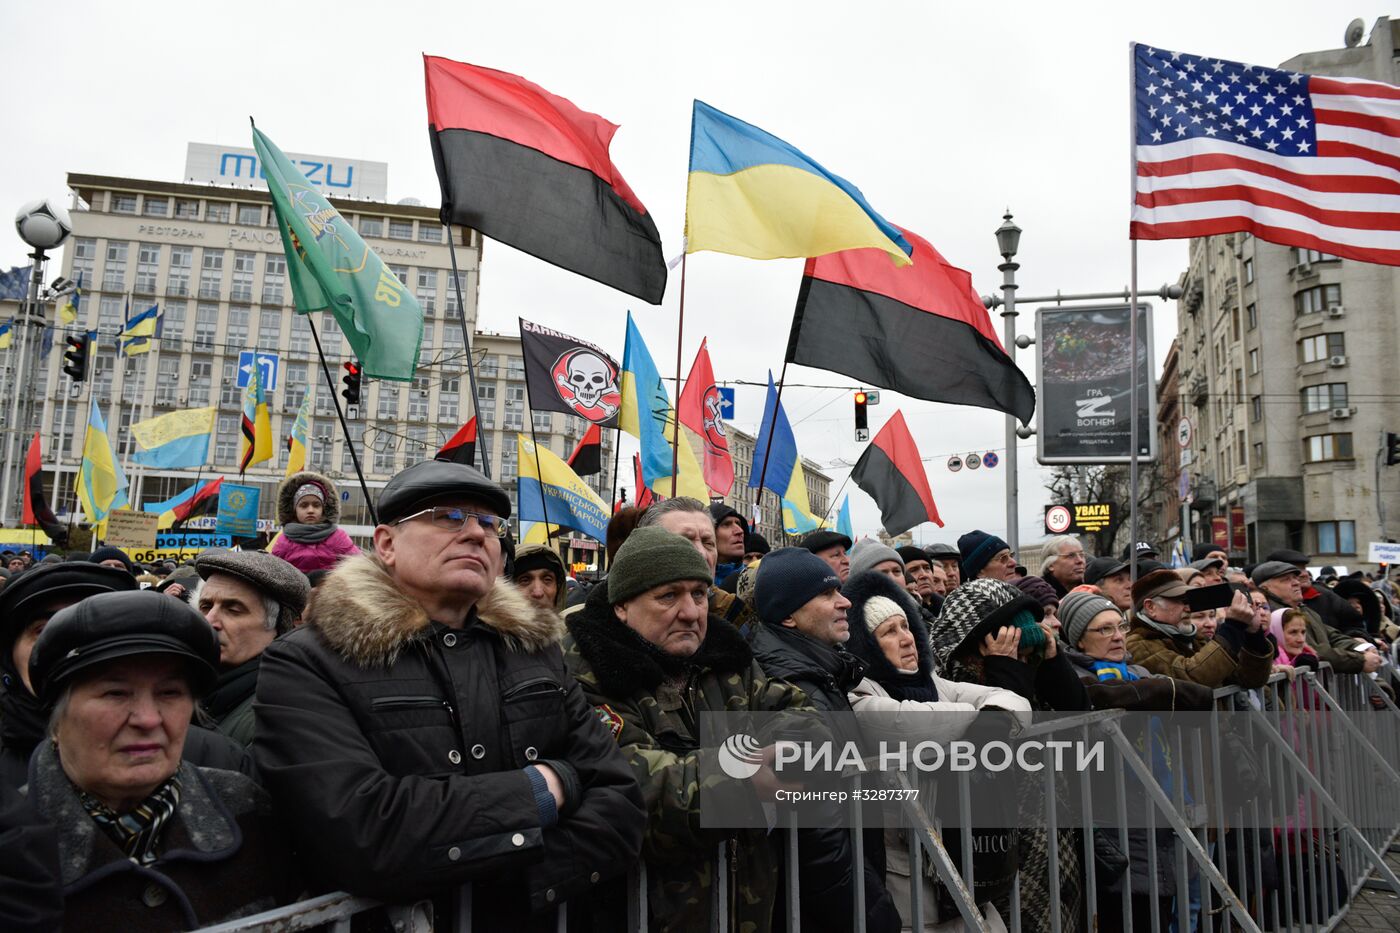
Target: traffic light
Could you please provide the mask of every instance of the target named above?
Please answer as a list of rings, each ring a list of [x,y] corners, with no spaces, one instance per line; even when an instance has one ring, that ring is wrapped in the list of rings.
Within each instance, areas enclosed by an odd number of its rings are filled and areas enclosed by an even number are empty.
[[[1400,434],[1391,432],[1387,432],[1385,436],[1386,452],[1386,465],[1394,465],[1400,462]]]
[[[345,387],[341,393],[348,406],[360,404],[361,386],[361,367],[356,361],[347,361],[342,364],[347,374],[341,379]]]
[[[868,396],[866,391],[857,391],[854,395],[854,405],[855,427],[857,431],[868,430],[868,415],[867,411],[868,401]]]
[[[70,335],[65,338],[68,348],[64,353],[64,361],[63,372],[69,376],[76,382],[82,382],[86,379],[89,354],[90,334]]]

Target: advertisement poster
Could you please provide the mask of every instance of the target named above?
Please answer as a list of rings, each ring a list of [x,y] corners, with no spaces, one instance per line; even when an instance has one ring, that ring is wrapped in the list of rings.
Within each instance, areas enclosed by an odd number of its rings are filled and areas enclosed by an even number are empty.
[[[1069,463],[1124,463],[1131,458],[1130,385],[1130,322],[1127,304],[1071,308],[1043,307],[1036,311],[1037,346],[1039,350],[1037,459],[1044,464]],[[1137,391],[1139,462],[1156,458],[1155,409],[1155,383],[1153,373],[1151,306],[1138,304]]]

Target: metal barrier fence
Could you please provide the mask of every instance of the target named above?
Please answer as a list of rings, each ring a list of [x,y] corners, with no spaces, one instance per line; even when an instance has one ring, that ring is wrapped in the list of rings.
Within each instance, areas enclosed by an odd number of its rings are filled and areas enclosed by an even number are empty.
[[[974,902],[974,834],[963,831],[958,853],[945,848],[943,826],[916,804],[909,804],[912,829],[906,830],[910,878],[908,902],[897,904],[907,930],[955,929],[987,931],[1149,930],[1153,933],[1230,930],[1331,931],[1364,885],[1383,887],[1400,895],[1400,882],[1383,859],[1400,835],[1400,709],[1371,676],[1335,674],[1325,663],[1318,673],[1275,674],[1264,689],[1217,689],[1214,718],[1233,713],[1230,729],[1244,729],[1235,742],[1229,730],[1168,734],[1170,781],[1123,731],[1124,710],[1102,710],[1027,726],[1024,734],[1107,738],[1115,789],[1111,800],[1094,800],[1088,780],[1045,769],[1046,801],[1075,799],[1092,832],[1056,827],[1056,806],[1046,806],[1043,834],[1049,853],[1044,876],[1033,876],[1024,863],[995,915]],[[381,910],[395,933],[425,933],[434,927],[431,904],[385,905],[341,892],[205,929],[205,933],[279,933],[326,925],[336,933],[349,933],[352,917],[370,910]],[[801,930],[797,829],[784,828],[785,888],[777,900],[789,931]],[[711,929],[726,932],[731,896],[726,845],[717,846]],[[648,930],[647,869],[643,863],[628,874],[628,931]],[[1102,878],[1095,851],[1112,840],[1130,859],[1126,872]],[[471,931],[471,885],[457,890],[453,912],[458,933]],[[926,893],[936,883],[958,916],[938,916]],[[853,802],[852,849],[859,865],[864,845],[859,806]],[[966,775],[959,776],[957,807],[967,825],[971,790]],[[864,891],[857,883],[851,930],[864,930]],[[1050,893],[1048,910],[1034,911],[1025,901],[1031,888]],[[1079,855],[1064,869],[1056,853],[1070,841]],[[1145,820],[1145,829],[1129,830],[1129,806]],[[568,928],[568,905],[556,909],[557,930]],[[1068,902],[1082,905],[1068,920],[1060,915]]]

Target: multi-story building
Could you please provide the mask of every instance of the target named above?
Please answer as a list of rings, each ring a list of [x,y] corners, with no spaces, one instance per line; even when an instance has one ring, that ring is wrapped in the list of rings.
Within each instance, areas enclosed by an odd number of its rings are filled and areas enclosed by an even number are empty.
[[[307,465],[330,474],[341,487],[343,521],[359,538],[368,533],[369,517],[333,402],[352,351],[331,313],[295,314],[279,232],[266,190],[71,173],[73,234],[50,274],[82,280],[81,318],[70,330],[97,330],[98,339],[88,380],[77,391],[61,370],[62,338],[38,362],[36,402],[28,432],[43,426],[48,469],[57,471],[55,510],[75,509],[73,476],[79,465],[90,397],[96,397],[132,481],[132,505],[165,499],[188,487],[198,474],[262,487],[261,517],[275,518],[275,488],[287,464],[285,442],[305,393],[315,392]],[[372,495],[399,470],[432,454],[471,414],[462,328],[476,329],[481,237],[473,229],[454,229],[461,293],[453,287],[451,258],[436,210],[416,204],[330,198],[331,202],[417,298],[425,316],[419,367],[412,383],[365,380],[358,415],[347,424]],[[516,433],[532,415],[515,394],[524,390],[519,338],[488,334],[472,337],[483,404],[481,422],[493,461],[493,474],[514,494]],[[202,471],[140,469],[131,464],[131,423],[173,410],[204,406],[219,408],[209,464]],[[254,352],[275,357],[276,378],[268,393],[276,455],[239,478],[240,356]],[[159,303],[162,333],[149,354],[122,359],[114,344],[129,307],[136,312]],[[580,419],[543,412],[534,416],[539,442],[566,457],[583,429]],[[329,387],[314,346],[318,336],[334,386]]]
[[[1158,380],[1156,390],[1157,405],[1158,457],[1155,463],[1141,467],[1150,478],[1151,499],[1147,511],[1147,525],[1141,529],[1141,538],[1152,540],[1165,550],[1182,538],[1184,526],[1186,541],[1190,540],[1189,519],[1183,526],[1179,483],[1182,470],[1189,470],[1190,450],[1180,444],[1183,412],[1180,391],[1179,366],[1181,357],[1179,340],[1174,339],[1164,358],[1162,373]]]
[[[755,437],[730,425],[725,425],[726,435],[735,471],[734,485],[724,501],[752,521],[755,511],[755,494],[758,490],[749,488],[750,470],[754,460]],[[825,517],[834,523],[830,498],[830,478],[815,461],[803,458],[802,462],[811,512],[819,519]],[[761,513],[756,530],[774,547],[782,546],[787,538],[782,528],[779,498],[769,491],[765,491],[761,498]]]
[[[1278,547],[1305,550],[1323,564],[1365,565],[1369,543],[1396,534],[1400,516],[1400,473],[1377,460],[1385,431],[1400,429],[1400,269],[1340,259],[1315,250],[1278,246],[1244,233],[1193,239],[1179,307],[1180,383],[1185,413],[1195,424],[1188,469],[1200,522],[1191,538],[1221,542],[1241,562],[1256,560]],[[1400,83],[1400,24],[1381,17],[1364,46],[1302,54],[1281,64],[1282,69]]]

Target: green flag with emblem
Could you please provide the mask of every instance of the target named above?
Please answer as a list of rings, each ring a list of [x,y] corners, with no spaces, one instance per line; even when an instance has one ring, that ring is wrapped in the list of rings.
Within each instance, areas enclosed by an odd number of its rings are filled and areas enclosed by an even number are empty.
[[[288,274],[298,314],[327,309],[333,313],[368,377],[411,382],[418,360],[422,336],[422,311],[415,298],[327,200],[261,131],[253,127],[253,141],[271,196],[287,260]]]

